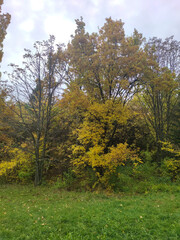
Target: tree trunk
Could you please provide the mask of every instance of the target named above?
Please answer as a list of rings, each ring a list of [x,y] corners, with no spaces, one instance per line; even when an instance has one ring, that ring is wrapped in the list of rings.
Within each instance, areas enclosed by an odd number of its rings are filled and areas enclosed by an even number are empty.
[[[35,177],[34,185],[37,186],[41,185],[42,181],[42,171],[43,173],[42,164],[39,160],[38,162],[36,162]]]

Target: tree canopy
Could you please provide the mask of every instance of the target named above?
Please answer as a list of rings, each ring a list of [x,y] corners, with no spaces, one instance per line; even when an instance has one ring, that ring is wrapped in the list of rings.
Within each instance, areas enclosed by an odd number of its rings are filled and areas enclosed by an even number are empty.
[[[0,104],[3,114],[0,118],[1,127],[0,148],[0,177],[9,181],[18,181],[25,182],[34,179],[35,185],[41,184],[43,179],[50,180],[54,177],[60,177],[69,181],[76,180],[76,185],[81,184],[90,188],[103,187],[109,189],[115,189],[120,181],[121,177],[126,175],[135,180],[144,178],[144,171],[157,168],[151,173],[160,176],[166,175],[173,181],[177,180],[180,172],[178,130],[179,132],[179,73],[180,43],[170,36],[164,40],[155,37],[146,42],[142,34],[135,29],[131,36],[126,36],[122,20],[114,20],[110,17],[106,19],[104,25],[95,33],[87,33],[83,19],[75,19],[77,27],[67,46],[55,44],[55,37],[51,36],[47,41],[35,42],[33,51],[25,49],[23,67],[12,64],[13,71],[9,75],[9,90],[1,93]],[[1,15],[2,42],[5,36],[7,26],[10,20],[10,15]]]

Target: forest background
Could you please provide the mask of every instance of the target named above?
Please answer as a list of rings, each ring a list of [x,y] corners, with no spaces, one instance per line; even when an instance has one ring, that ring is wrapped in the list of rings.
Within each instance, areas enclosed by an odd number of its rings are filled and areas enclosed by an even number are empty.
[[[141,184],[141,191],[149,190],[153,182],[180,182],[180,163],[179,138],[180,134],[179,89],[180,43],[172,37],[168,37],[164,40],[155,37],[147,40],[135,29],[131,36],[126,36],[122,21],[106,18],[104,25],[95,34],[86,32],[84,20],[80,18],[75,20],[77,26],[68,46],[55,44],[55,37],[51,35],[48,40],[34,43],[34,52],[25,48],[23,68],[11,63],[12,72],[7,74],[8,81],[0,81],[0,182],[33,183],[37,186],[43,183],[55,182],[61,187],[65,187],[69,189],[84,189],[88,190],[103,189],[118,191],[126,191]],[[1,52],[0,59],[2,62],[3,50],[3,43],[10,20],[10,14],[0,14],[0,34]],[[4,1],[0,1],[1,7]]]

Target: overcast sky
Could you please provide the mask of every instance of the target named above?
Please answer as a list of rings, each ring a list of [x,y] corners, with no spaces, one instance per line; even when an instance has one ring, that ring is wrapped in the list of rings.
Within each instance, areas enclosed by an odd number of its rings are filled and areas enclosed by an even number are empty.
[[[33,43],[38,40],[47,40],[50,34],[54,34],[58,43],[67,43],[70,39],[70,35],[75,33],[74,32],[76,25],[74,20],[83,16],[86,26],[86,30],[89,32],[96,32],[104,23],[106,17],[112,17],[112,19],[117,20],[121,19],[125,24],[125,29],[126,35],[131,35],[134,29],[135,28],[147,38],[154,36],[164,38],[174,35],[175,40],[180,40],[180,0],[4,0],[3,9],[2,8],[3,13],[11,13],[12,19],[7,31],[8,33],[4,42],[4,54],[3,61],[1,65],[1,71],[8,70],[7,65],[10,63],[20,64],[22,60],[23,50],[24,48],[28,48],[32,49]]]

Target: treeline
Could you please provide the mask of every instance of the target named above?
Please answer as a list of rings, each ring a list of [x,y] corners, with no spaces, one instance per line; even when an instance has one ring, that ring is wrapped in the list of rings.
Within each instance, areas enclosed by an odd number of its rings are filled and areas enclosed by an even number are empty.
[[[100,188],[123,190],[129,183],[138,182],[145,182],[151,179],[165,179],[169,181],[180,181],[180,153],[179,148],[180,124],[179,120],[180,114],[179,82],[180,64],[180,43],[171,37],[165,39],[153,38],[148,41],[135,29],[131,36],[125,36],[123,21],[107,18],[103,26],[95,33],[89,34],[85,29],[85,24],[82,18],[76,20],[77,27],[68,46],[55,44],[55,37],[51,36],[47,41],[34,43],[34,51],[25,49],[23,67],[12,64],[13,72],[8,74],[8,81],[3,85],[1,80],[0,111],[0,176],[1,182],[27,182],[34,181],[35,185],[39,185],[43,182],[58,180],[60,185],[75,188],[95,189]]]

